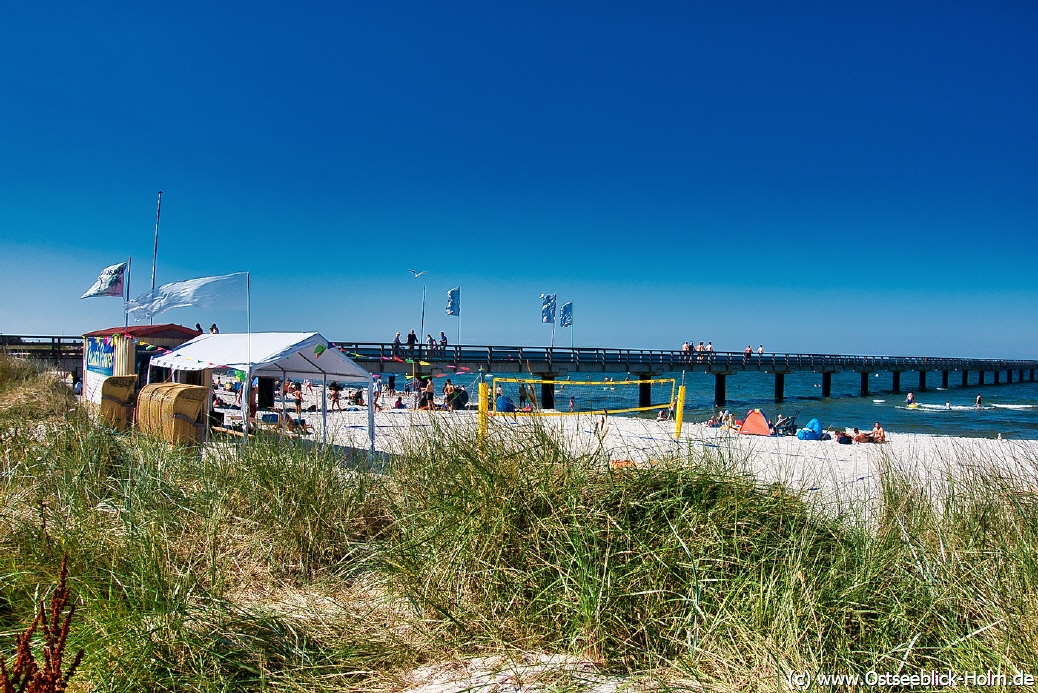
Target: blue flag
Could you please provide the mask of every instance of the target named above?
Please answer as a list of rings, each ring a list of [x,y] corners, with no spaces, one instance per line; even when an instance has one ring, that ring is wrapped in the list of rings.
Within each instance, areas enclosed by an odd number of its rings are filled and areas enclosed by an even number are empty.
[[[542,300],[542,323],[555,324],[556,300],[556,294],[541,294],[540,297]]]
[[[572,326],[573,316],[573,302],[567,302],[561,306],[559,326],[564,327],[568,327]]]
[[[458,316],[460,317],[460,287],[451,288],[447,293],[447,302],[445,311],[447,315]]]

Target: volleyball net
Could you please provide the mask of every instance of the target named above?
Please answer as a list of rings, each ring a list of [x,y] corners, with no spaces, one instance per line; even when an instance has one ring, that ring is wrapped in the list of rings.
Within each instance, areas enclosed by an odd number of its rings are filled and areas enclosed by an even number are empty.
[[[551,380],[531,378],[494,377],[490,383],[488,407],[488,415],[531,416],[561,416],[608,412],[614,414],[662,411],[670,413],[675,404],[676,384],[674,379],[607,380],[595,381]]]

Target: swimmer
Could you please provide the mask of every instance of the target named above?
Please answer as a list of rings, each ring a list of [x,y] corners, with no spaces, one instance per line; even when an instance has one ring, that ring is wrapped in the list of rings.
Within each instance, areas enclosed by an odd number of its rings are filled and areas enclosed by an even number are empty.
[[[979,410],[980,408],[981,410],[982,402],[982,398],[980,394],[978,394],[976,398],[975,408]]]

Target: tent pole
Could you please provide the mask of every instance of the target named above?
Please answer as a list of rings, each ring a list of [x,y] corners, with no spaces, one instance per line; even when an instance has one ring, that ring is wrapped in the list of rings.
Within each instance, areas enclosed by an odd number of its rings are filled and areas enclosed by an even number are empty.
[[[287,413],[287,401],[285,395],[285,387],[288,381],[287,376],[287,372],[281,367],[282,374],[281,385],[282,410],[282,414],[280,418],[281,428],[283,432],[287,430],[287,425],[286,421]]]
[[[323,378],[322,401],[322,440],[323,444],[327,445],[327,373],[322,371]]]
[[[251,370],[251,361],[245,372],[246,379],[242,384],[241,392],[242,396],[241,401],[241,409],[243,428],[243,446],[247,448],[248,434],[248,429],[251,395],[251,383],[252,379]]]
[[[372,398],[374,395],[374,386],[373,379],[369,379],[367,387],[368,391],[368,427],[370,446],[370,453],[373,457],[375,453],[375,427],[374,404]]]
[[[208,443],[210,438],[210,427],[212,419],[211,416],[215,411],[214,400],[214,383],[211,371],[209,372],[208,395],[208,403],[204,409],[205,415],[205,437],[203,442]]]

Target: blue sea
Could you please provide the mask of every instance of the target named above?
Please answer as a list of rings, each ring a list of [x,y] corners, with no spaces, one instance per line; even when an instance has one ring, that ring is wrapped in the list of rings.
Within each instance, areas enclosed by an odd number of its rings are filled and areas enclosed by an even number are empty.
[[[988,438],[1038,439],[1038,382],[1016,382],[1005,384],[992,385],[990,372],[985,386],[976,385],[976,373],[970,373],[971,386],[961,387],[961,374],[950,373],[950,389],[934,387],[942,382],[940,372],[927,373],[927,390],[918,391],[918,375],[914,372],[901,374],[901,392],[893,394],[891,373],[875,374],[871,377],[868,396],[859,397],[860,375],[853,372],[832,374],[831,398],[821,398],[821,373],[796,373],[785,375],[784,402],[774,403],[774,375],[750,372],[727,377],[727,408],[740,419],[750,409],[758,408],[771,420],[798,413],[797,424],[802,427],[812,418],[818,418],[824,427],[856,427],[869,430],[877,420],[887,431]],[[601,386],[563,387],[556,385],[556,406],[561,410],[567,408],[570,395],[575,397],[578,411],[590,400],[595,409],[633,406],[631,398],[637,399],[636,389],[602,382]],[[714,376],[700,373],[689,373],[686,377],[685,421],[703,422],[719,410],[713,406]],[[475,373],[446,374],[467,387],[478,380]],[[653,403],[666,401],[670,388],[653,387]],[[603,374],[571,374],[572,380],[603,381]],[[908,408],[905,400],[908,392],[913,392],[919,408]],[[673,378],[680,384],[681,373],[671,373],[659,377]],[[975,404],[978,393],[983,399],[979,411]],[[443,378],[436,378],[436,389],[440,390]],[[615,374],[617,380],[623,380],[624,374]]]

